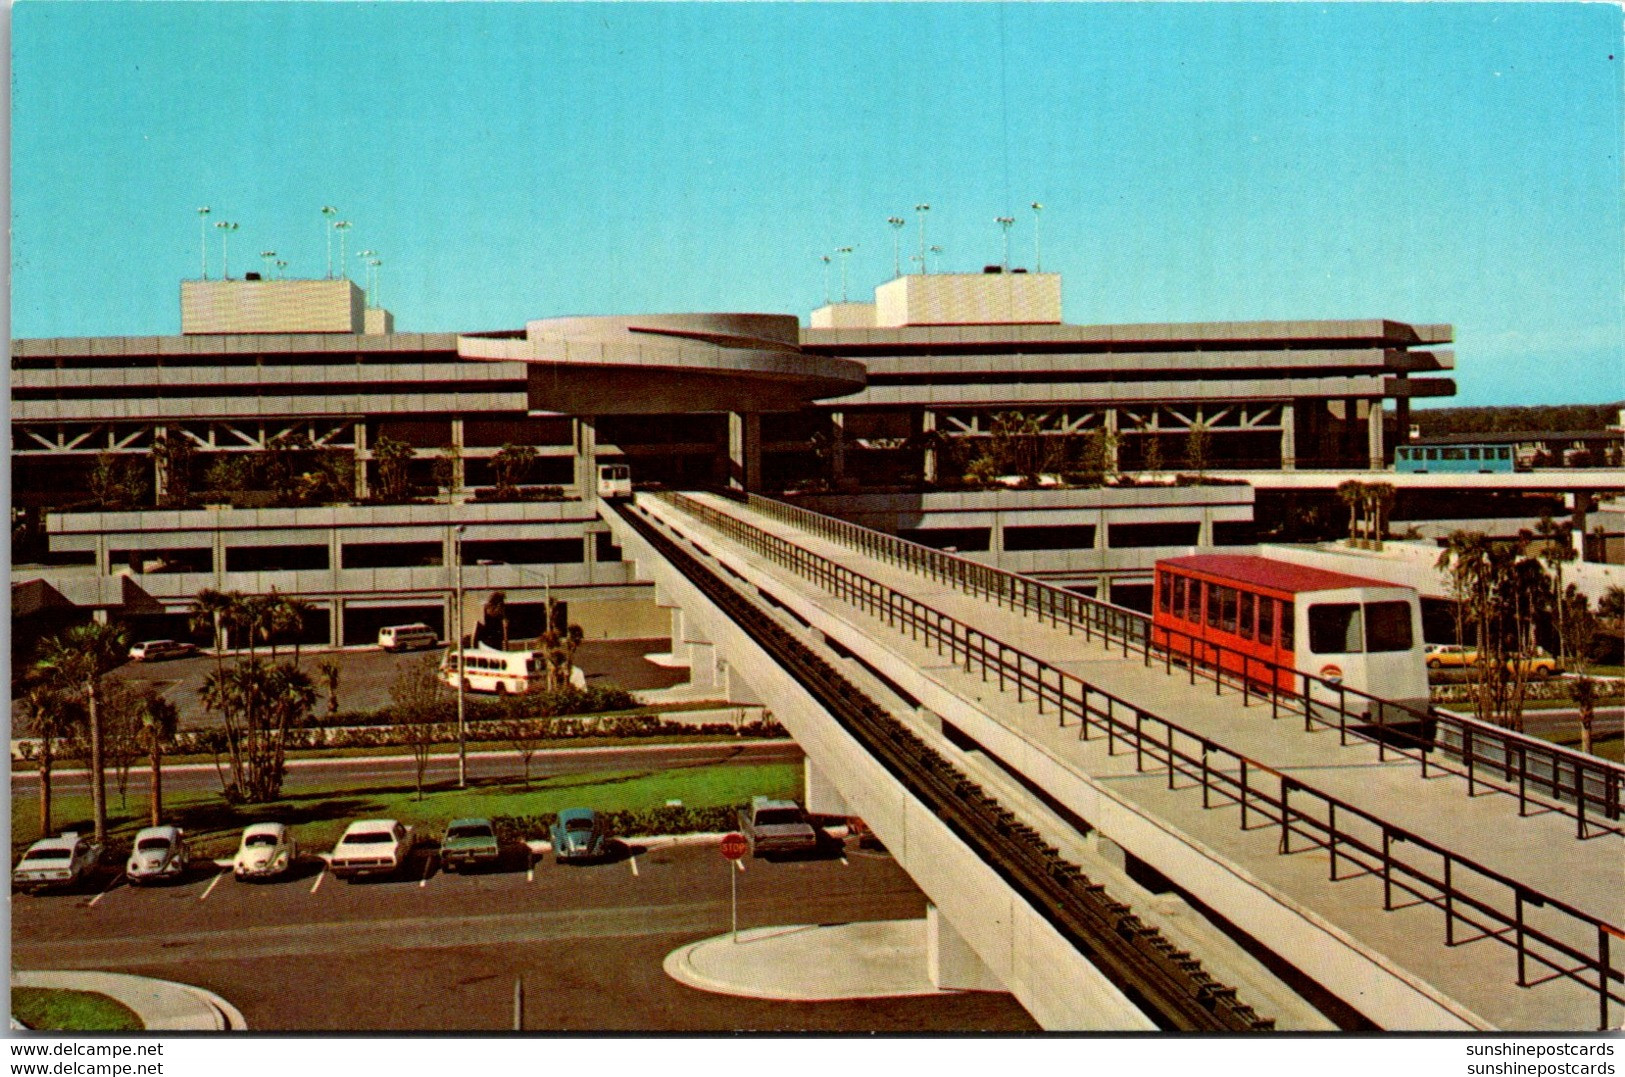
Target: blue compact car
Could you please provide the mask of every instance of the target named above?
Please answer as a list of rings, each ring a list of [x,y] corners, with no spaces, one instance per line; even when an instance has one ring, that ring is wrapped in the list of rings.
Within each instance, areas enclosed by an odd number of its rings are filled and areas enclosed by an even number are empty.
[[[590,809],[577,808],[561,811],[551,829],[552,844],[558,862],[594,860],[604,855],[608,837],[607,828],[603,819]]]

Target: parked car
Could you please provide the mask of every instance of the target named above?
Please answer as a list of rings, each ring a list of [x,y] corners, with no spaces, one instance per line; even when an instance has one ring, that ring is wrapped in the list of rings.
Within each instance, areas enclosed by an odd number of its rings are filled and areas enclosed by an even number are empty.
[[[426,624],[413,623],[403,625],[387,626],[380,629],[378,635],[378,646],[387,651],[396,652],[421,648],[432,648],[437,646],[439,642],[438,634]]]
[[[185,875],[189,862],[189,853],[184,834],[179,828],[171,825],[144,828],[137,833],[126,868],[126,877],[131,884],[139,885],[149,882],[179,879]]]
[[[1426,644],[1424,648],[1426,664],[1429,669],[1455,668],[1465,668],[1476,663],[1477,654],[1476,650],[1455,644]]]
[[[244,830],[239,848],[233,860],[233,874],[240,881],[274,878],[287,872],[298,859],[297,843],[289,826],[276,822],[253,824]]]
[[[134,661],[156,661],[164,659],[191,656],[198,653],[198,646],[192,643],[165,639],[143,641],[132,646],[129,652],[130,659]]]
[[[770,853],[803,852],[818,848],[818,834],[808,822],[799,804],[791,800],[777,800],[759,796],[752,799],[751,805],[739,812],[739,829],[747,840],[753,858]]]
[[[552,843],[556,858],[560,862],[596,859],[604,855],[608,834],[605,820],[590,809],[576,808],[561,811],[551,828]]]
[[[351,881],[364,875],[392,875],[404,868],[414,844],[413,828],[391,819],[377,819],[352,822],[332,851],[329,867],[335,876]]]
[[[1474,648],[1459,645],[1443,644],[1430,644],[1425,647],[1426,663],[1429,669],[1460,668],[1471,668],[1478,664],[1478,651]],[[1558,662],[1548,652],[1538,648],[1532,654],[1520,659],[1506,661],[1509,672],[1520,667],[1526,675],[1542,679],[1553,676],[1559,672]]]
[[[30,846],[13,871],[13,883],[18,889],[29,892],[55,887],[69,887],[90,875],[99,861],[102,851],[102,846],[69,830],[57,837],[41,839]]]
[[[490,819],[482,818],[465,818],[451,821],[440,844],[441,862],[447,871],[460,871],[472,866],[496,864],[500,858],[500,846]]]

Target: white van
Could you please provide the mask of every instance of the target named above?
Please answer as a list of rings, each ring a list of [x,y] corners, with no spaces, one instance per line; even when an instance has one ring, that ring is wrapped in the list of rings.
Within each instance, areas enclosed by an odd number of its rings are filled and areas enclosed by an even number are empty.
[[[381,627],[378,636],[378,644],[382,649],[392,652],[422,648],[433,648],[440,642],[437,633],[427,625],[420,623]]]

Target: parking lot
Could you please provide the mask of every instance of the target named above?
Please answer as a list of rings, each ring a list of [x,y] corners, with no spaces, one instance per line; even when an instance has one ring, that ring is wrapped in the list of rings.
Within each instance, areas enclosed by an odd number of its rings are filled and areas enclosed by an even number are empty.
[[[13,962],[18,968],[97,968],[186,981],[218,992],[240,1008],[253,1029],[499,1030],[511,1027],[515,977],[525,983],[527,1031],[908,1030],[1015,1030],[1035,1027],[1011,997],[979,993],[812,1004],[733,998],[685,988],[663,974],[661,960],[677,946],[729,930],[729,870],[714,844],[653,843],[623,847],[601,863],[560,866],[549,856],[533,863],[521,850],[500,871],[463,875],[441,873],[432,850],[420,849],[399,877],[345,883],[329,875],[321,861],[308,855],[288,879],[260,884],[241,883],[207,863],[176,885],[135,889],[106,874],[76,892],[13,896]],[[818,859],[749,862],[738,878],[740,927],[924,916],[925,898],[887,855],[837,843]]]
[[[440,651],[415,651],[393,654],[374,648],[333,651],[301,650],[299,664],[318,686],[317,712],[324,715],[328,709],[325,682],[317,670],[317,662],[335,657],[340,665],[339,701],[341,710],[372,710],[390,703],[390,688],[403,669]],[[687,679],[686,669],[659,666],[645,660],[644,655],[669,650],[668,639],[599,640],[584,642],[575,654],[575,663],[585,672],[589,683],[612,683],[629,690],[670,687]],[[217,664],[212,656],[202,655],[149,662],[128,662],[110,674],[111,679],[136,685],[153,684],[178,708],[181,729],[209,728],[219,723],[219,717],[201,706],[198,690]],[[279,657],[293,659],[292,652],[284,648]]]

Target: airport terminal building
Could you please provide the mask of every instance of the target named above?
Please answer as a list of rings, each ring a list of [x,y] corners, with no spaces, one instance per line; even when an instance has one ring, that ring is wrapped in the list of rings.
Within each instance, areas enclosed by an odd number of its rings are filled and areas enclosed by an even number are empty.
[[[454,571],[460,568],[470,610],[492,590],[505,591],[516,636],[540,625],[549,595],[593,638],[664,636],[669,620],[611,542],[595,501],[598,466],[625,461],[638,482],[728,486],[801,499],[813,508],[1136,605],[1155,559],[1196,546],[1253,544],[1263,524],[1251,485],[1222,482],[1224,470],[1383,469],[1415,398],[1453,395],[1451,327],[1380,320],[1113,325],[1063,324],[1059,275],[995,272],[901,276],[876,289],[874,302],[829,304],[810,315],[700,314],[559,318],[462,333],[403,333],[348,280],[183,281],[180,335],[12,340],[13,620],[20,638],[99,614],[129,621],[136,635],[185,636],[189,601],[201,588],[298,594],[318,608],[303,636],[310,644],[371,644],[379,626],[417,620],[446,631]],[[1009,451],[1033,453],[1065,483],[996,474]]]

